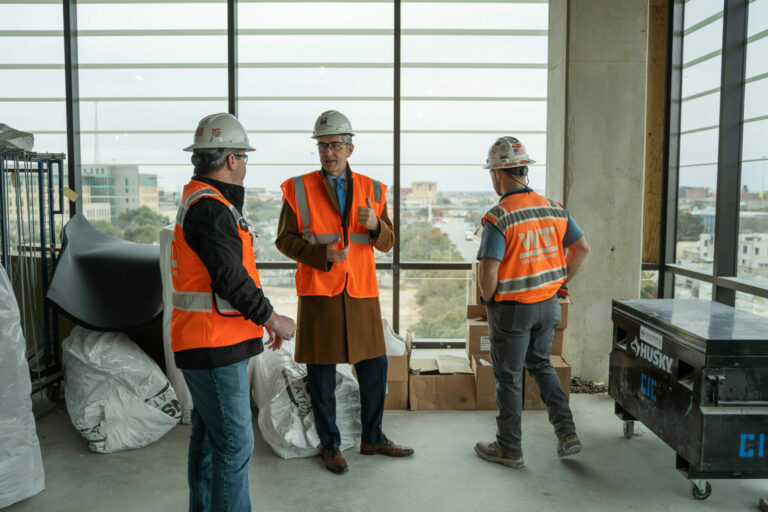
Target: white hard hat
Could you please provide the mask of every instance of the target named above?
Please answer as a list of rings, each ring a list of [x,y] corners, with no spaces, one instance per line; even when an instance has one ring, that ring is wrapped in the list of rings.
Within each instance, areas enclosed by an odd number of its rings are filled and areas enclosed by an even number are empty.
[[[355,135],[350,122],[346,116],[339,112],[334,110],[330,110],[322,113],[316,121],[313,132],[312,138],[315,139],[322,136],[331,135]]]
[[[496,140],[489,150],[488,155],[484,169],[489,169],[508,168],[524,166],[535,163],[529,156],[524,146],[517,138],[509,136],[504,136]]]
[[[247,151],[256,151],[250,145],[246,131],[236,117],[228,113],[218,113],[203,118],[199,123],[194,136],[194,140],[193,144],[185,148],[184,151],[192,151],[196,149],[216,149],[220,148],[233,149],[241,149]]]

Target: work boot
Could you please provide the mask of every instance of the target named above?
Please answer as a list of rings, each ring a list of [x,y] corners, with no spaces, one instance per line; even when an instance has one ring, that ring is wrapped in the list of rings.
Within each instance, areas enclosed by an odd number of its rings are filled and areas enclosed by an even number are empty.
[[[581,450],[582,446],[577,434],[573,433],[558,438],[557,447],[557,456],[562,457],[578,454]]]
[[[348,471],[348,465],[338,449],[327,449],[323,448],[322,452],[322,456],[326,469],[335,474],[342,474]]]
[[[499,463],[512,468],[520,468],[524,466],[524,462],[522,454],[518,456],[503,453],[496,442],[478,442],[475,446],[475,452],[482,458],[488,461]]]

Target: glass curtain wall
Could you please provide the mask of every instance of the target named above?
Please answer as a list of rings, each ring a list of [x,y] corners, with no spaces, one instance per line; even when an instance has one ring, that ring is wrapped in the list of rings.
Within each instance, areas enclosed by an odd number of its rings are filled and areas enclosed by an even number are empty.
[[[487,171],[483,169],[489,147],[501,135],[514,135],[520,139],[537,163],[530,168],[531,186],[543,193],[545,184],[548,6],[546,2],[404,2],[402,12],[400,241],[402,262],[453,262],[474,260],[478,249],[480,218],[498,200]],[[464,338],[469,274],[466,270],[439,270],[435,268],[409,270],[401,274],[401,309],[415,314],[413,321],[403,320],[419,338]]]
[[[741,190],[739,214],[739,241],[737,265],[737,277],[761,286],[768,286],[768,204],[766,176],[768,172],[768,148],[764,142],[768,133],[768,57],[768,0],[756,0],[749,4],[747,33],[743,133],[741,160]],[[768,317],[768,299],[745,293],[736,293],[736,306]]]
[[[723,0],[691,0],[685,4],[683,49],[679,176],[676,248],[676,263],[712,275],[714,258],[715,206],[717,191],[717,167],[719,124],[719,106],[723,20]]]
[[[671,56],[681,55],[680,60],[671,63],[671,113],[679,100],[680,111],[679,130],[675,126],[676,120],[671,118],[670,183],[676,187],[677,211],[675,236],[676,250],[666,256],[665,275],[673,279],[674,292],[664,284],[663,293],[667,296],[711,299],[764,315],[768,308],[768,207],[765,177],[767,161],[764,141],[768,128],[768,58],[768,0],[748,0],[744,2],[716,0],[674,0],[671,5],[675,15],[671,18],[673,36]],[[679,160],[674,160],[675,150],[679,148]],[[674,89],[679,82],[680,92]]]
[[[63,16],[61,1],[53,1],[31,4],[27,2],[10,0],[0,3],[0,63],[0,123],[10,128],[35,135],[32,150],[37,153],[67,153],[64,55]],[[4,248],[9,248],[12,255],[29,249],[28,242],[40,243],[39,222],[39,191],[36,172],[22,172],[27,167],[22,163],[17,164],[15,158],[9,158],[3,162],[11,172],[1,173],[4,206],[2,210],[7,217],[0,220],[7,229],[7,246],[0,247],[0,253],[5,257]],[[16,272],[12,261],[6,261],[6,272]],[[63,169],[53,166],[55,177]],[[43,201],[47,204],[47,195],[43,194]],[[55,218],[57,226],[61,219]]]
[[[126,1],[82,0],[78,2],[78,41],[83,209],[84,215],[100,229],[132,241],[144,243],[157,243],[159,229],[175,217],[182,188],[193,173],[188,153],[180,151],[190,144],[196,123],[207,114],[227,111],[227,11],[225,2],[164,3],[153,0]]]
[[[546,0],[496,0],[484,2],[405,0],[399,3],[398,26],[394,0],[285,1],[239,0],[235,27],[229,27],[226,0],[77,0],[77,67],[80,132],[72,135],[80,143],[83,213],[97,228],[132,241],[156,244],[159,230],[174,218],[183,186],[193,173],[188,154],[180,150],[190,144],[197,121],[210,113],[227,111],[231,99],[257,151],[250,154],[246,179],[247,210],[259,233],[258,258],[265,271],[265,287],[286,305],[292,300],[292,264],[274,246],[281,196],[279,186],[285,179],[320,168],[318,155],[311,133],[316,117],[325,110],[336,109],[349,116],[356,133],[351,168],[388,184],[388,210],[400,233],[400,254],[377,254],[384,316],[404,330],[417,324],[420,336],[441,339],[462,338],[470,265],[477,250],[479,217],[496,201],[484,163],[489,146],[501,135],[518,135],[537,163],[531,170],[531,185],[542,192],[545,184],[547,45],[548,5]],[[0,3],[0,38],[12,47],[29,49],[0,55],[0,65],[19,79],[0,82],[0,102],[7,124],[36,133],[39,151],[65,151],[67,139],[61,0],[37,0],[33,2]],[[456,298],[446,309],[445,329],[431,312],[437,305],[427,296]],[[228,69],[231,63],[237,70],[237,98],[229,98]],[[228,34],[236,33],[237,62],[228,62]],[[395,200],[402,215],[395,217]]]
[[[60,0],[32,4],[23,0],[15,1],[3,1],[0,5],[0,45],[5,51],[0,52],[0,122],[18,130],[34,133],[35,137],[33,152],[65,153],[67,148],[63,27],[62,5]]]

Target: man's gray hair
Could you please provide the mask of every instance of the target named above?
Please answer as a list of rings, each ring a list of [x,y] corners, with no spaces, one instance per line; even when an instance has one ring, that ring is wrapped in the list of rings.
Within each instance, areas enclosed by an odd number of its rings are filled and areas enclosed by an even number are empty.
[[[219,148],[217,149],[195,149],[191,157],[191,161],[194,166],[194,175],[199,176],[205,176],[215,171],[223,166],[228,156],[234,152],[231,149]]]
[[[347,134],[341,134],[343,142],[348,143],[346,144],[351,144],[353,143],[352,136],[353,135]]]

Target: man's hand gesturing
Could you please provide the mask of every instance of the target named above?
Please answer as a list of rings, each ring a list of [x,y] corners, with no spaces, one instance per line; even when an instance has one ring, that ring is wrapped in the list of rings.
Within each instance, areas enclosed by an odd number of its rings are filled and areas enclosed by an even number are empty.
[[[377,231],[379,228],[379,220],[375,213],[375,212],[371,203],[370,198],[366,198],[367,207],[362,206],[358,207],[358,222],[366,227],[369,231]]]
[[[340,262],[346,259],[350,249],[349,245],[340,250],[333,248],[343,240],[339,237],[331,243],[326,245],[326,260],[332,263]]]

